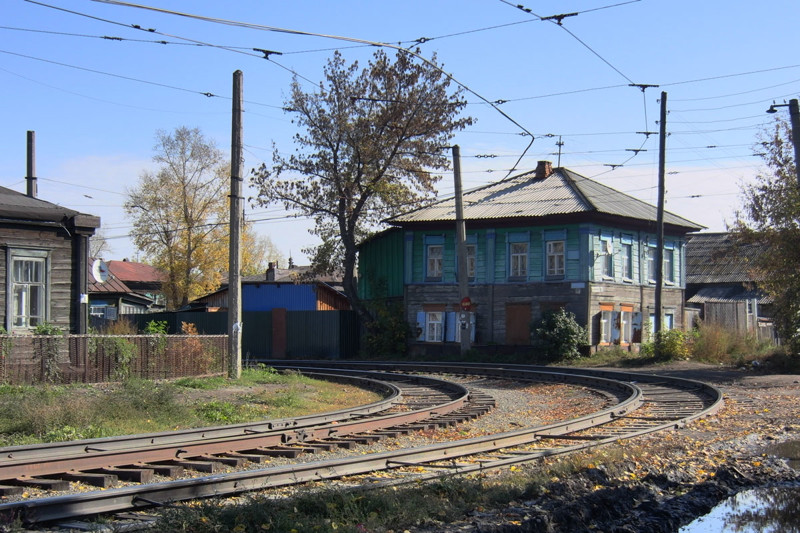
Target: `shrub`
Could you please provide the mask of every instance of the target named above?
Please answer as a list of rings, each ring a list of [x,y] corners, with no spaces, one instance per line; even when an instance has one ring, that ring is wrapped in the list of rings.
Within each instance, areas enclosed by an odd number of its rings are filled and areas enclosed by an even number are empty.
[[[411,327],[405,319],[402,303],[394,302],[381,301],[370,305],[369,308],[374,320],[366,326],[362,351],[366,357],[404,356],[407,351],[408,341],[411,336]]]
[[[546,312],[540,320],[531,326],[533,346],[548,359],[557,360],[568,360],[575,359],[581,356],[581,347],[587,345],[587,331],[576,320],[574,314],[563,309],[556,311]]]
[[[662,330],[656,334],[653,342],[642,345],[641,352],[643,355],[653,357],[659,360],[686,359],[690,356],[690,344],[688,335],[680,330],[673,329],[669,330]]]

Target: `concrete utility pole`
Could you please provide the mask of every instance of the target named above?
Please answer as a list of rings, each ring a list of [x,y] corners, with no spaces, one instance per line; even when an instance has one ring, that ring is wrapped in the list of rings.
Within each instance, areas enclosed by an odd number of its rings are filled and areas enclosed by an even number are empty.
[[[236,70],[233,75],[231,167],[230,220],[228,308],[229,362],[228,376],[233,379],[240,379],[242,370],[241,343],[242,326],[241,315],[241,251],[240,246],[242,222],[242,172],[243,168],[242,109],[243,98],[242,71]]]
[[[663,257],[664,235],[664,224],[663,220],[664,214],[665,178],[666,134],[667,102],[667,93],[662,91],[661,96],[660,122],[659,159],[658,190],[657,217],[657,242],[656,265],[655,312],[655,318],[654,331],[657,336],[662,329],[663,321],[662,295],[663,289]]]
[[[456,223],[457,251],[457,267],[460,303],[461,309],[459,313],[460,341],[460,351],[462,355],[471,349],[471,303],[468,293],[468,274],[465,223],[464,219],[460,162],[460,147],[456,144],[452,149],[454,168]]]

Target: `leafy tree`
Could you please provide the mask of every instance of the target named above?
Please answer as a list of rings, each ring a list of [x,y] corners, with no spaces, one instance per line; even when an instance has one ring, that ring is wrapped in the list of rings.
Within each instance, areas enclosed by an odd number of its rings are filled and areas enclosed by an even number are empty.
[[[269,262],[279,263],[283,263],[284,256],[273,242],[269,236],[263,235],[256,235],[246,224],[242,236],[242,275],[254,275],[266,272]]]
[[[329,61],[324,71],[325,79],[314,92],[304,92],[298,80],[294,80],[286,107],[295,117],[294,122],[302,132],[295,135],[296,153],[287,157],[274,150],[272,169],[265,165],[253,170],[252,182],[258,189],[257,203],[263,206],[278,202],[299,215],[311,216],[316,224],[310,232],[321,238],[322,244],[306,251],[312,256],[312,264],[318,272],[342,272],[344,291],[363,320],[371,321],[371,315],[358,298],[354,274],[358,245],[381,220],[418,205],[434,193],[434,185],[441,177],[429,172],[448,168],[449,162],[442,149],[453,138],[453,133],[472,123],[472,118],[457,118],[466,103],[461,97],[461,90],[450,91],[450,80],[436,65],[435,56],[431,62],[420,62],[410,53],[399,50],[393,62],[382,50],[378,50],[364,69],[360,70],[357,62],[348,65],[338,51]]]
[[[223,274],[229,268],[229,198],[230,178],[229,165],[224,159],[224,154],[196,128],[179,127],[172,134],[159,130],[153,160],[160,166],[156,172],[143,172],[136,187],[127,191],[127,199],[124,205],[127,215],[134,221],[133,240],[138,249],[144,253],[144,261],[163,270],[167,276],[164,289],[169,307],[174,309],[187,304],[190,300],[218,288]],[[242,238],[243,257],[242,270],[247,271],[263,263],[263,257],[258,254],[266,249],[251,228],[245,227]]]
[[[780,336],[792,347],[796,354],[800,348],[800,247],[800,188],[798,184],[790,126],[778,116],[775,124],[760,135],[762,155],[767,168],[758,174],[755,181],[742,187],[744,207],[738,214],[732,231],[741,243],[759,245],[763,250],[753,262],[753,272],[760,288],[766,291],[773,299],[774,315]]]

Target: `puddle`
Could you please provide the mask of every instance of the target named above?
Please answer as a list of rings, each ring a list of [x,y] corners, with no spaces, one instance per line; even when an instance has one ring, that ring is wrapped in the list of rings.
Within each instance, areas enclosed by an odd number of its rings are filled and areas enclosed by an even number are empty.
[[[767,450],[767,454],[785,458],[786,458],[790,467],[800,470],[800,441],[794,440],[796,441],[789,441],[771,446]]]
[[[679,529],[679,533],[783,533],[800,531],[800,515],[797,503],[800,498],[800,486],[794,485],[749,490],[740,493],[719,504],[708,514]]]

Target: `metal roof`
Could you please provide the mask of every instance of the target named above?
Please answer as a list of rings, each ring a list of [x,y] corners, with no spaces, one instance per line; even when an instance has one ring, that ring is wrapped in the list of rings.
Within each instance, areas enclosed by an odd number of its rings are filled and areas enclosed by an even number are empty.
[[[535,170],[507,178],[501,181],[463,192],[464,220],[485,220],[522,217],[528,218],[585,213],[601,214],[653,222],[657,221],[657,211],[656,207],[564,168],[555,168],[549,176],[537,179]],[[455,200],[451,197],[388,219],[388,223],[398,225],[413,223],[441,221],[455,221]],[[700,225],[672,213],[664,212],[664,223],[692,231],[703,229]]]
[[[773,298],[762,291],[756,290],[748,290],[741,286],[717,286],[715,287],[703,287],[693,296],[686,301],[689,303],[707,303],[712,302],[716,303],[723,302],[740,302],[755,299],[761,305],[770,304],[774,302]]]
[[[0,218],[13,219],[17,220],[61,223],[74,218],[77,225],[96,228],[101,224],[98,217],[81,213],[77,211],[18,192],[4,187],[0,187]]]
[[[753,267],[754,260],[760,255],[764,253],[764,247],[760,245],[737,243],[734,236],[729,233],[696,233],[688,236],[686,250],[686,284],[733,283],[741,283],[757,281],[762,278]]]

